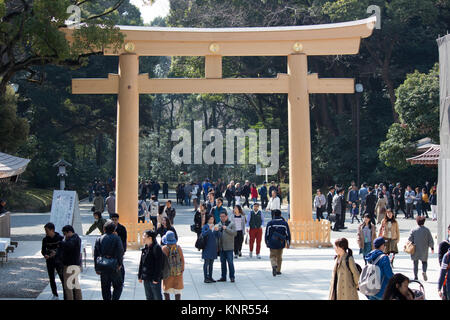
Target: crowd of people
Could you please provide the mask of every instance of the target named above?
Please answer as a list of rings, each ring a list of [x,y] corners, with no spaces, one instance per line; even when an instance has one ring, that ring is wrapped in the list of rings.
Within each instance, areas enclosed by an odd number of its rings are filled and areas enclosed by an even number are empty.
[[[404,193],[399,184],[394,187],[390,184],[370,187],[364,183],[360,189],[352,185],[345,200],[344,189],[337,186],[331,187],[326,198],[318,191],[314,201],[317,219],[323,219],[323,212],[327,211],[330,221],[335,214],[335,232],[344,228],[346,207],[358,222],[357,241],[365,263],[364,269],[356,263],[346,238],[341,238],[335,241],[336,262],[332,272],[329,298],[335,300],[357,299],[360,287],[369,300],[393,299],[397,300],[421,298],[420,292],[407,288],[410,281],[405,275],[392,273],[400,235],[397,215],[402,206],[400,198],[405,197],[405,204],[412,200],[412,207],[403,212],[406,218],[413,217],[415,208],[417,227],[410,231],[407,245],[414,248],[409,252],[413,263],[414,281],[418,280],[418,267],[421,260],[423,281],[427,281],[427,264],[429,248],[434,254],[434,242],[430,231],[425,225],[427,212],[425,203],[433,204],[436,188],[429,186],[413,195],[410,186]],[[215,183],[211,183],[206,179],[200,190],[199,184],[178,185],[176,192],[178,205],[192,205],[194,209],[191,231],[197,234],[195,246],[201,253],[205,283],[236,281],[235,259],[241,258],[244,243],[249,246],[249,258],[253,258],[254,248],[257,259],[261,259],[261,244],[263,238],[270,251],[270,261],[273,277],[281,275],[283,250],[290,247],[291,237],[288,222],[281,216],[281,190],[273,181],[268,189],[266,181],[259,189],[248,181],[242,186],[232,181],[226,186],[220,179]],[[149,228],[142,237],[141,257],[137,274],[139,282],[143,283],[147,300],[170,300],[171,295],[180,300],[184,288],[183,275],[185,268],[185,260],[175,227],[176,210],[169,199],[161,206],[158,197],[159,190],[151,180],[151,190],[148,183],[141,182],[137,217],[139,221],[149,221]],[[94,263],[96,272],[100,275],[102,295],[105,300],[119,300],[124,284],[125,273],[123,258],[126,248],[127,230],[119,221],[119,215],[113,209],[109,210],[108,199],[105,206],[97,206],[96,198],[92,198],[94,222],[86,234],[98,229],[101,234],[94,246]],[[46,260],[52,291],[56,299],[55,270],[63,283],[65,299],[81,299],[81,291],[77,283],[80,262],[80,239],[71,226],[64,226],[61,237],[50,222],[45,227],[46,236],[42,245],[42,253]],[[439,245],[439,261],[442,267],[439,282],[439,294],[444,298],[449,297],[447,281],[450,243],[448,239]],[[369,273],[364,270],[376,266],[381,280],[377,292],[372,292],[360,281]],[[214,262],[220,257],[221,276],[216,281],[213,277]],[[271,220],[265,221],[264,210],[271,212]],[[109,220],[101,217],[105,210],[109,213]],[[223,196],[227,196],[228,190],[228,208],[225,206]],[[429,194],[428,201],[423,200]],[[249,210],[245,213],[245,204]],[[73,284],[68,283],[68,276]],[[108,198],[115,195],[111,192]]]
[[[177,204],[189,206],[193,204],[196,211],[202,198],[205,203],[209,194],[213,192],[215,198],[222,198],[227,200],[227,207],[232,208],[236,205],[240,205],[244,207],[250,208],[250,202],[255,203],[260,198],[262,209],[265,210],[268,205],[274,191],[281,204],[283,198],[281,186],[273,181],[271,183],[268,187],[266,180],[260,188],[257,188],[256,183],[252,183],[248,180],[243,184],[232,180],[227,184],[219,178],[217,181],[210,182],[210,179],[206,179],[202,182],[179,183],[176,188],[176,192]]]
[[[410,279],[401,273],[393,274],[393,259],[388,255],[393,252],[391,240],[382,235],[363,245],[369,245],[370,250],[364,247],[363,252],[366,264],[363,270],[355,261],[352,250],[350,249],[346,238],[340,238],[335,241],[336,261],[333,269],[330,287],[329,300],[358,300],[358,290],[367,296],[368,300],[424,300],[424,292],[408,288],[410,282],[418,282],[418,272],[419,260],[422,264],[422,276],[424,281],[428,280],[427,276],[428,248],[434,254],[434,243],[429,229],[424,226],[425,216],[416,216],[417,227],[411,230],[405,250],[409,254],[413,262],[414,280]],[[450,300],[450,289],[447,282],[449,272],[450,252],[450,225],[448,225],[448,238],[440,243],[438,257],[441,270],[438,281],[438,292],[440,297],[445,300]],[[370,227],[370,219],[366,215],[364,224],[367,231],[358,230],[358,243],[361,248],[366,237],[375,237],[374,226]],[[408,251],[407,247],[414,247]]]
[[[324,219],[324,213],[327,213],[326,219],[334,222],[333,231],[339,231],[348,228],[345,227],[346,213],[349,212],[353,223],[355,219],[360,223],[359,219],[368,214],[372,224],[380,224],[385,217],[388,209],[392,211],[395,219],[401,211],[406,219],[414,219],[414,216],[424,216],[429,219],[429,211],[431,210],[433,222],[437,220],[437,193],[436,184],[432,185],[427,181],[423,187],[415,187],[415,190],[408,184],[404,190],[400,182],[395,184],[389,183],[386,184],[382,183],[371,186],[364,182],[359,189],[353,181],[345,196],[346,191],[344,187],[337,185],[328,187],[327,197],[318,189],[313,201],[317,220]]]

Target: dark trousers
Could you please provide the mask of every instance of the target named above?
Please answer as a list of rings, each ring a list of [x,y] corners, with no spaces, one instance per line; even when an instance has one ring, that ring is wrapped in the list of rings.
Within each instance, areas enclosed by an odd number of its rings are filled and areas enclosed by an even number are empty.
[[[261,205],[263,210],[265,210],[267,206],[268,202],[268,200],[267,196],[261,196]]]
[[[50,283],[50,285],[53,295],[58,296],[57,288],[55,278],[55,269],[57,273],[61,282],[62,285],[63,283],[63,273],[62,266],[58,267],[55,262],[55,258],[50,258],[46,260],[46,264]],[[65,293],[63,289],[63,293],[65,297]]]
[[[227,263],[230,274],[230,279],[234,279],[235,277],[235,272],[233,260],[233,250],[229,250],[225,251],[221,250],[223,251],[220,251],[221,271],[221,277],[222,279],[226,279],[227,271]]]
[[[213,270],[213,266],[214,260],[212,259],[204,259],[203,272],[204,270],[204,279],[212,279]]]
[[[345,210],[341,213],[340,218],[340,222],[339,226],[340,228],[344,228],[345,226],[345,217],[346,213]]]
[[[163,192],[163,198],[166,198],[164,199],[168,198],[168,192]]]
[[[413,260],[413,267],[415,279],[419,278],[418,277],[418,274],[419,260]],[[421,261],[422,263],[422,270],[425,274],[427,270],[427,261]]]
[[[237,231],[237,234],[235,238],[234,239],[234,252],[237,256],[241,251],[242,249],[243,239],[244,241],[243,231],[241,230],[242,231]]]
[[[338,231],[340,228],[341,214],[336,214],[335,217],[335,222],[333,230],[336,231]]]
[[[122,275],[120,271],[115,271],[113,272],[102,272],[100,278],[101,282],[102,294],[103,300],[119,300],[122,292],[123,286]],[[111,296],[111,284],[113,287],[113,292]]]
[[[157,228],[157,218],[156,216],[154,217],[151,216],[150,219],[152,222],[152,223],[155,231]]]
[[[412,218],[414,217],[413,210],[413,203],[406,203],[406,217],[408,218],[412,217]]]
[[[319,219],[324,219],[323,216],[323,208],[321,207],[316,207],[316,217],[319,222],[321,220]]]
[[[249,202],[248,198],[249,200],[249,195],[245,195],[244,198],[245,196],[245,201],[243,205],[242,204],[242,209],[246,204],[249,209]]]
[[[146,300],[162,300],[161,287],[161,281],[158,282],[158,284],[154,284],[152,280],[144,280],[144,286],[146,298]]]

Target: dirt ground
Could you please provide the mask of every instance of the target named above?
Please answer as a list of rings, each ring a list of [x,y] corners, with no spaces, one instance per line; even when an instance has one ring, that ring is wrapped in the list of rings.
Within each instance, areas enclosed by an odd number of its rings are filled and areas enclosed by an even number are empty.
[[[36,298],[48,284],[48,278],[46,266],[44,259],[40,258],[11,258],[0,266],[0,298]]]

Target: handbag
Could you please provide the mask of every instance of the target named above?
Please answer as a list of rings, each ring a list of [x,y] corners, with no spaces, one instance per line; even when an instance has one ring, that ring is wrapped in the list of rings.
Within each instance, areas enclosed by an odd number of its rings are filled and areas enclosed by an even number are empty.
[[[405,244],[404,249],[404,251],[409,254],[412,255],[415,253],[415,244],[410,241],[409,241]]]
[[[246,234],[245,239],[245,244],[248,245],[248,234]]]
[[[336,214],[332,213],[328,215],[330,216],[328,217],[330,222],[336,222]]]
[[[116,270],[118,266],[118,262],[116,258],[107,257],[99,256],[96,260],[96,270],[100,272],[111,272]]]
[[[118,260],[115,258],[108,256],[103,256],[102,252],[100,252],[100,257],[99,255],[96,259],[96,263],[95,270],[101,273],[102,272],[112,272],[117,270],[118,264]],[[101,239],[100,237],[97,241],[96,245],[100,246],[99,247],[99,250],[101,250]]]
[[[196,233],[195,224],[191,224],[190,226],[190,230],[195,233]]]

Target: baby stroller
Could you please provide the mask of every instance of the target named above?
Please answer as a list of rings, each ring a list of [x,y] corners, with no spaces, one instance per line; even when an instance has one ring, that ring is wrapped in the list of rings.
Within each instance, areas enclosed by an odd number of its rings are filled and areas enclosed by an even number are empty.
[[[410,280],[409,285],[410,290],[413,292],[414,296],[414,300],[425,300],[425,292],[424,287],[420,281],[416,280]],[[415,287],[418,287],[418,289],[413,288]]]

